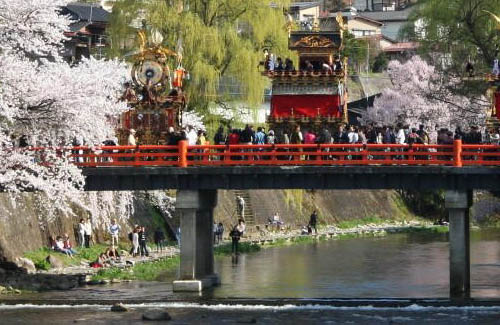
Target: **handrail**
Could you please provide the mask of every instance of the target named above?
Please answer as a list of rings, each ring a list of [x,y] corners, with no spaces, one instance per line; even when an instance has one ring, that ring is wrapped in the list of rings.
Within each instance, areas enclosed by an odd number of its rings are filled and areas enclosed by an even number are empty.
[[[275,144],[253,145],[190,145],[184,140],[175,146],[153,145],[123,146],[100,146],[92,147],[80,146],[49,149],[61,153],[66,152],[74,164],[83,167],[129,166],[164,166],[185,168],[191,166],[303,166],[307,165],[318,166],[400,166],[404,165],[435,166],[500,166],[500,145],[480,145],[462,144],[461,140],[455,140],[452,145],[398,144]],[[43,152],[47,148],[29,148],[28,150],[40,151],[43,158]]]

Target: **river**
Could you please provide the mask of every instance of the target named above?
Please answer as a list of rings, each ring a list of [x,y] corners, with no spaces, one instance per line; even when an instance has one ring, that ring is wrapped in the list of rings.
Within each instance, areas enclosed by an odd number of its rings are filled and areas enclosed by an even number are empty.
[[[186,323],[193,314],[189,310],[198,310],[194,315],[203,315],[207,304],[221,304],[207,315],[232,318],[243,316],[264,319],[268,313],[265,308],[274,308],[276,318],[296,317],[305,321],[304,316],[319,311],[310,306],[300,312],[299,316],[294,313],[293,306],[285,307],[254,306],[250,309],[241,306],[243,313],[228,305],[251,299],[268,304],[283,304],[284,300],[268,298],[297,298],[296,302],[309,298],[446,298],[448,294],[448,249],[447,234],[414,233],[410,234],[393,234],[383,237],[371,237],[324,241],[311,244],[303,244],[266,248],[256,253],[239,255],[237,259],[230,257],[217,257],[215,267],[221,278],[221,285],[200,295],[194,294],[174,294],[171,290],[171,283],[176,274],[167,273],[162,277],[163,282],[143,283],[127,283],[79,288],[65,292],[52,292],[25,294],[8,298],[9,302],[59,304],[66,302],[80,304],[99,304],[105,307],[79,306],[76,313],[74,308],[59,307],[43,308],[44,315],[51,315],[62,322],[73,321],[77,314],[87,320],[99,323],[99,320],[120,321],[124,317],[111,315],[104,311],[111,302],[120,300],[132,304],[150,304],[145,306],[135,305],[136,309],[166,306],[174,310],[174,315]],[[483,230],[471,232],[471,266],[472,296],[481,298],[500,298],[500,230]],[[401,317],[403,323],[421,322],[431,319],[446,321],[453,315],[465,313],[465,318],[455,319],[457,323],[479,320],[486,322],[500,318],[500,303],[488,309],[444,309],[419,309],[413,305],[409,310],[399,309],[395,312],[388,309],[377,309],[375,316],[394,321],[394,317]],[[22,319],[24,323],[37,322],[40,310],[32,306],[0,307],[0,323]],[[353,313],[339,307],[323,306],[321,316],[333,313],[345,321],[370,322],[368,315],[374,315],[372,310],[362,307],[353,314],[360,315],[358,320],[352,318]],[[201,323],[218,322],[204,318]],[[140,317],[137,311],[129,317]]]

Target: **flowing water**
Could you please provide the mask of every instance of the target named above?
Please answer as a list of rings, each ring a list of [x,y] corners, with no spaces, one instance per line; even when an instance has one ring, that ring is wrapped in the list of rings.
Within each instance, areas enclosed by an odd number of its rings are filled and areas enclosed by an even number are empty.
[[[214,290],[214,297],[303,297],[311,298],[340,297],[352,298],[366,297],[447,297],[449,292],[449,258],[447,234],[396,234],[377,238],[357,238],[345,240],[319,242],[314,244],[269,248],[256,254],[240,255],[237,260],[226,258],[218,260],[217,269],[222,281],[222,286]],[[483,231],[471,233],[471,276],[473,296],[484,297],[500,297],[500,231]]]
[[[79,306],[76,313],[74,308],[58,307],[39,309],[29,306],[0,306],[0,325],[5,321],[27,323],[36,322],[40,324],[51,323],[45,318],[40,323],[38,317],[43,310],[44,315],[51,315],[61,322],[73,321],[77,315],[86,321],[110,323],[123,321],[123,317],[111,315],[104,311],[111,302],[123,300],[131,304],[146,303],[150,305],[135,308],[166,307],[173,308],[176,317],[186,323],[217,323],[221,319],[234,320],[241,316],[256,317],[265,323],[271,308],[277,319],[282,317],[285,322],[291,317],[298,322],[306,322],[318,312],[323,316],[321,323],[334,316],[338,319],[360,323],[373,323],[380,317],[388,322],[417,323],[425,321],[447,322],[456,316],[455,323],[468,323],[478,321],[486,323],[500,319],[500,307],[472,309],[429,309],[413,306],[408,309],[377,309],[376,314],[370,309],[347,309],[332,307],[277,307],[255,306],[237,307],[226,305],[256,298],[273,303],[283,304],[283,300],[272,300],[268,298],[447,298],[449,288],[448,260],[449,256],[447,234],[432,234],[417,233],[389,235],[385,237],[334,240],[280,247],[264,248],[260,252],[232,257],[217,257],[215,266],[222,282],[220,286],[201,294],[174,294],[171,290],[171,282],[176,275],[168,272],[162,276],[162,282],[138,283],[123,283],[104,286],[85,287],[63,292],[51,292],[27,294],[9,297],[23,303],[61,304],[66,301],[81,304],[98,304],[102,306]],[[490,298],[500,298],[500,230],[483,230],[471,232],[471,276],[473,297]],[[141,318],[137,312],[130,316],[137,321]],[[207,304],[224,304],[217,307],[202,307]]]

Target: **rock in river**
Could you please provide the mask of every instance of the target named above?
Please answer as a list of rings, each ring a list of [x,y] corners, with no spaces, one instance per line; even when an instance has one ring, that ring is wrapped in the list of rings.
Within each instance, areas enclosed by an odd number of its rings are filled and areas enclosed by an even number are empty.
[[[161,310],[151,310],[144,312],[144,313],[142,317],[143,320],[152,321],[167,321],[171,320],[171,317],[168,312]]]
[[[116,303],[118,304],[114,304],[111,308],[111,311],[114,312],[127,312],[128,310],[129,309],[122,304],[120,303]]]
[[[27,274],[32,274],[36,273],[36,268],[34,264],[30,259],[21,257],[17,257],[15,261],[16,265],[21,269],[25,270]]]

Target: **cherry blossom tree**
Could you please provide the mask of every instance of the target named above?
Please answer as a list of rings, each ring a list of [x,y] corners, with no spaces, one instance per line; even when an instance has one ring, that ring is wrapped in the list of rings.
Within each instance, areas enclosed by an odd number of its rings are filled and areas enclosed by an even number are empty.
[[[363,122],[372,122],[381,126],[386,125],[394,125],[401,123],[416,127],[420,124],[426,125],[429,130],[433,130],[436,125],[441,128],[448,128],[453,129],[457,126],[466,127],[473,125],[484,126],[488,104],[485,98],[476,99],[455,94],[452,89],[459,84],[459,80],[445,78],[432,66],[428,64],[418,56],[415,56],[404,64],[397,61],[390,61],[388,68],[388,73],[394,86],[383,90],[381,96],[375,99],[373,107],[369,107],[362,119]]]
[[[115,117],[126,110],[126,104],[118,100],[127,74],[126,65],[117,61],[108,61],[88,59],[75,66],[71,66],[65,62],[60,54],[63,49],[64,31],[69,30],[69,18],[60,15],[60,8],[68,1],[58,0],[0,0],[0,158],[4,163],[0,167],[0,189],[4,191],[17,191],[31,189],[44,191],[52,197],[61,197],[55,193],[71,194],[72,190],[79,190],[83,186],[84,180],[79,171],[71,162],[67,152],[47,149],[42,153],[36,150],[20,150],[17,146],[21,138],[34,148],[40,146],[50,148],[70,145],[74,139],[80,139],[89,145],[98,144],[113,135]]]

